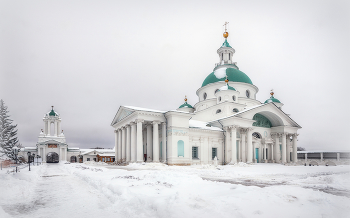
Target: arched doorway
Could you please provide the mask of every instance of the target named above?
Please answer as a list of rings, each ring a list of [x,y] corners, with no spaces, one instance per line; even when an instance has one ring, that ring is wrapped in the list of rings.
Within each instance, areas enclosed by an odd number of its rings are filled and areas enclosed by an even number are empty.
[[[59,155],[57,153],[53,152],[49,152],[47,155],[46,162],[49,163],[58,163],[59,161]]]
[[[77,160],[76,156],[71,156],[70,161],[71,163],[75,163]]]

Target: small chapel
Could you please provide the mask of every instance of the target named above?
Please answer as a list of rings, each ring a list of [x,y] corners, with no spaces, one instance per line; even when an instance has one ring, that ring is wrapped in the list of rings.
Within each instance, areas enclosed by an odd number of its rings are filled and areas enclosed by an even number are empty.
[[[225,31],[223,35],[223,42],[217,51],[219,59],[211,73],[205,77],[201,86],[197,91],[198,102],[191,106],[185,96],[184,103],[174,110],[164,111],[128,106],[120,106],[111,124],[114,129],[115,137],[115,157],[117,163],[150,162],[162,162],[170,165],[219,164],[234,164],[239,162],[250,163],[297,163],[297,151],[298,131],[301,127],[287,114],[282,109],[283,103],[275,97],[275,93],[271,91],[270,96],[267,100],[261,101],[256,98],[258,88],[247,74],[241,71],[234,60],[235,49],[231,47],[228,41],[229,34],[225,25]]]

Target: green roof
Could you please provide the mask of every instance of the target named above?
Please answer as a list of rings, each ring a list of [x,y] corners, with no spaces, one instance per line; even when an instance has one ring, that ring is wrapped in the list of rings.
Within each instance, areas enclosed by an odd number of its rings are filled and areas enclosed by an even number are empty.
[[[179,107],[180,108],[186,107],[189,108],[193,108],[191,105],[186,102]]]
[[[216,70],[207,76],[203,83],[202,82],[202,87],[203,87],[211,83],[213,83],[221,81],[225,81],[226,74],[227,76],[229,81],[234,82],[239,82],[251,84],[253,85],[252,81],[251,80],[246,74],[239,70],[234,68],[226,68],[226,71],[227,72],[223,72],[221,71],[225,70],[224,68],[218,68],[220,69]]]
[[[56,114],[54,110],[52,109],[49,114],[49,116],[56,116]]]
[[[266,103],[264,104],[272,102],[281,103],[278,99],[274,98],[273,95],[263,103]]]
[[[222,46],[220,47],[228,47],[232,48],[229,44],[227,40],[226,38]]]

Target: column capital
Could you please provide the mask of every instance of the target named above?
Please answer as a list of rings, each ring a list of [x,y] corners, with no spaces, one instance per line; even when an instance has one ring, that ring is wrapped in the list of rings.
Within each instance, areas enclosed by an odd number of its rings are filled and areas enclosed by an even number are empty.
[[[151,123],[154,125],[155,124],[160,124],[161,122],[157,120],[155,120]]]
[[[136,125],[136,122],[133,121],[128,124],[131,126]]]
[[[246,134],[247,130],[248,129],[242,128],[240,128],[240,133],[242,134]]]
[[[239,126],[237,125],[233,125],[229,127],[231,128],[231,131],[237,130],[235,129],[239,129]]]
[[[227,131],[231,128],[230,126],[227,126],[223,127],[224,130]]]
[[[144,121],[144,119],[136,119],[135,122],[138,123],[143,123]]]
[[[162,126],[166,125],[166,122],[162,122],[161,125],[164,125]]]
[[[285,132],[281,133],[280,132],[281,136],[287,136],[289,134]]]
[[[273,137],[278,137],[278,133],[272,132],[274,133],[270,133],[270,136]]]
[[[250,127],[248,129],[247,127],[247,132],[251,132],[254,128]]]
[[[119,130],[114,130],[114,133],[117,133],[118,131]]]

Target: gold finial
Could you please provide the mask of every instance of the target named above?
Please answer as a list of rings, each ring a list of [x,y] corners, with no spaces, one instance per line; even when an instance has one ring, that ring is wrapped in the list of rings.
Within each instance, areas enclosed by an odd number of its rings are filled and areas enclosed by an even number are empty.
[[[270,95],[273,96],[274,94],[273,89],[271,89],[271,91]]]
[[[229,34],[227,31],[227,24],[229,24],[229,22],[224,22],[226,23],[222,26],[225,26],[225,33],[224,31],[223,36],[225,39],[228,38]]]
[[[187,96],[185,94],[185,99],[184,99],[186,103],[187,101]]]
[[[227,74],[226,77],[225,82],[228,83],[229,82]]]

